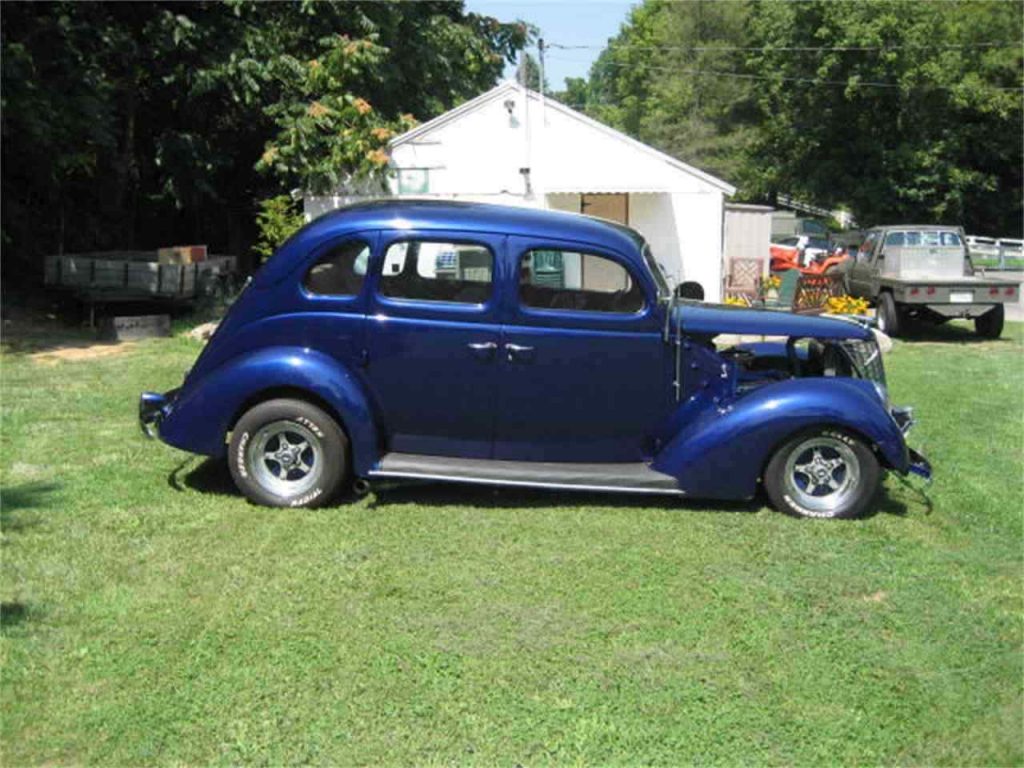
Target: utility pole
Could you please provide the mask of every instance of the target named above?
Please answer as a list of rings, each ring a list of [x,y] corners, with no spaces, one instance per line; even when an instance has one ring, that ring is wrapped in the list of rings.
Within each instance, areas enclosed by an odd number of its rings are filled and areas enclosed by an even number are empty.
[[[543,38],[538,39],[539,67],[539,88],[542,117],[544,113],[545,93],[545,44]]]

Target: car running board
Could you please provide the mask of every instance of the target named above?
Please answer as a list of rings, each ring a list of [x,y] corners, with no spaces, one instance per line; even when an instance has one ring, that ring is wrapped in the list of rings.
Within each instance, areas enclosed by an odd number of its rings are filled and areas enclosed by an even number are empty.
[[[373,478],[399,478],[587,491],[645,493],[683,495],[674,477],[651,469],[646,463],[580,463],[513,461],[388,453],[368,475]]]

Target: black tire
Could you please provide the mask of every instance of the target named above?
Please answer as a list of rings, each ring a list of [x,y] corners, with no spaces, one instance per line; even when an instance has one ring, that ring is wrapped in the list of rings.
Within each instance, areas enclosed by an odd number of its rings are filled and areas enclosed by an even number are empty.
[[[844,519],[861,517],[870,509],[880,486],[881,468],[873,451],[860,439],[840,429],[827,427],[803,431],[787,441],[775,451],[765,470],[763,481],[766,492],[773,506],[778,510],[798,517]],[[823,484],[816,486],[827,490],[823,495],[816,496],[813,484],[822,480],[813,480],[812,472],[826,471],[823,466],[811,468],[808,458],[813,458],[816,445],[823,464],[839,458],[844,464],[827,470],[830,483],[837,483],[840,487],[833,491]],[[799,477],[804,477],[804,487],[800,486]],[[808,468],[801,472],[800,467]]]
[[[976,333],[982,337],[995,339],[1000,337],[1003,330],[1005,318],[1005,312],[1003,304],[998,304],[984,314],[974,319]]]
[[[258,404],[243,414],[233,431],[228,454],[230,472],[237,487],[248,499],[257,504],[276,507],[313,507],[325,505],[335,497],[349,477],[348,440],[339,425],[323,410],[307,402],[296,399],[275,399]],[[280,458],[271,457],[271,452]]]
[[[901,315],[891,294],[892,293],[884,292],[880,294],[877,304],[877,314],[878,328],[884,333],[892,338],[897,337],[901,331],[902,321]]]

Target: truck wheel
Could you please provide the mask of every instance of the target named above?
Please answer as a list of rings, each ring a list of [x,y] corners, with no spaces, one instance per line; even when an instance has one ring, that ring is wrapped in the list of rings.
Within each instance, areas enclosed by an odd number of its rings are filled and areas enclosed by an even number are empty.
[[[877,313],[878,329],[890,337],[894,338],[899,335],[901,328],[901,317],[891,293],[885,292],[880,294],[877,306]]]
[[[279,507],[313,507],[327,503],[340,489],[348,474],[348,440],[338,424],[320,408],[301,400],[291,399],[275,399],[258,404],[246,412],[235,426],[229,446],[229,466],[235,484],[244,495],[256,504]]]
[[[981,336],[987,338],[1000,338],[1004,326],[1005,312],[1003,304],[998,304],[984,314],[974,319],[976,333]]]
[[[879,464],[872,450],[859,439],[835,428],[820,428],[803,432],[785,443],[772,457],[765,471],[764,487],[773,505],[778,510],[801,517],[824,518],[853,518],[861,516],[868,510],[879,488],[881,476]]]

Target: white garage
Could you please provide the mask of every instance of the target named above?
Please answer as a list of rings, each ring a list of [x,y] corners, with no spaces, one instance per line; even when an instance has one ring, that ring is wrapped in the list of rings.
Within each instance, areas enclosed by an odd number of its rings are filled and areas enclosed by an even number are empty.
[[[642,232],[658,259],[678,281],[694,280],[704,285],[708,301],[721,299],[724,201],[735,192],[735,187],[509,80],[482,95],[398,137],[390,142],[390,193],[397,196],[446,198],[519,205],[586,213],[627,224]],[[374,196],[353,188],[328,197],[306,197],[304,210],[310,219],[336,207]]]

